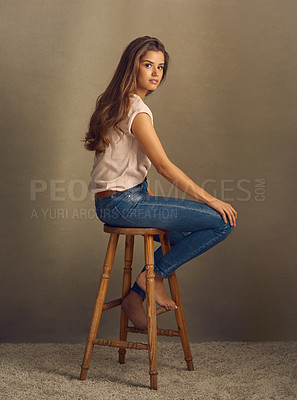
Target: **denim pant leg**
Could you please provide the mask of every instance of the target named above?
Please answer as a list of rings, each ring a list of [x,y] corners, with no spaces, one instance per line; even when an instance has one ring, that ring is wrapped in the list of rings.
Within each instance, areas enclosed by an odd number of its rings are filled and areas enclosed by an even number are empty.
[[[156,197],[144,198],[133,208],[133,212],[127,214],[127,218],[138,227],[144,226],[174,230],[168,235],[171,242],[171,249],[167,254],[163,256],[161,246],[155,253],[155,272],[166,279],[178,268],[183,264],[210,249],[223,240],[230,234],[233,228],[228,221],[226,224],[219,213],[210,207],[202,203],[188,200],[160,197]],[[145,292],[135,283],[131,289],[144,299],[145,297]]]
[[[168,235],[170,243],[171,249],[181,240],[185,238],[184,237],[188,235],[188,232],[170,232]],[[146,293],[139,286],[136,281],[132,287],[131,290],[138,294],[143,300],[144,301],[146,297]],[[154,259],[155,263],[158,262],[163,255],[162,247],[160,246],[154,253]],[[154,241],[160,242],[160,240],[159,235],[154,235]],[[145,271],[145,266],[144,266],[141,272]]]
[[[163,256],[161,248],[155,251],[155,271],[164,278],[168,278],[175,270],[188,261],[208,250],[226,238],[232,230],[229,222],[224,223],[221,215],[217,211],[206,205],[197,201],[187,200],[167,197],[153,196],[149,196],[147,190],[147,182],[143,183],[125,191],[103,199],[96,203],[97,215],[104,222],[110,225],[128,227],[150,227],[170,230],[173,241],[171,250]],[[133,290],[137,292],[143,299],[145,294],[138,285],[134,285]],[[173,233],[177,234],[175,243]]]

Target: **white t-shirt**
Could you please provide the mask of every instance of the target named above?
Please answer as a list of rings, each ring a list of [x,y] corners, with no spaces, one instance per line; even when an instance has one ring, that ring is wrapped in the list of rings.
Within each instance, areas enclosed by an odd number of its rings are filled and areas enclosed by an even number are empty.
[[[95,155],[93,168],[91,174],[92,179],[89,185],[89,192],[95,193],[107,190],[115,190],[120,191],[128,189],[139,184],[144,180],[151,165],[150,161],[139,145],[131,130],[132,123],[135,117],[139,113],[146,113],[150,116],[153,124],[153,115],[149,108],[138,95],[134,94],[131,97],[131,105],[128,115],[124,120],[120,122],[119,127],[121,130],[121,137],[112,127],[108,132],[111,142],[105,151]]]

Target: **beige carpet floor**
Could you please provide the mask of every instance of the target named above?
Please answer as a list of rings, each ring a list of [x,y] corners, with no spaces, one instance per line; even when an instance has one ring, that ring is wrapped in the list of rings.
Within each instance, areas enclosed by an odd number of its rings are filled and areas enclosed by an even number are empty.
[[[149,391],[149,381],[147,355],[146,351],[128,350],[126,364],[120,365],[117,361],[117,349],[95,346],[87,381],[78,381],[84,348],[84,344],[0,344],[0,396],[1,400],[33,400],[54,399],[89,400],[154,399],[241,400],[297,400],[297,342],[213,342],[191,344],[195,368],[192,372],[186,370],[181,347],[178,342],[158,342],[158,366],[159,372],[158,381],[159,391]]]

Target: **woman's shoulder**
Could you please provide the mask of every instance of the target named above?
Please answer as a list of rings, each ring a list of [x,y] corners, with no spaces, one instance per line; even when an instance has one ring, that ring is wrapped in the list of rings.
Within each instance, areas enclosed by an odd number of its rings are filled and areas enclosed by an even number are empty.
[[[132,94],[131,97],[131,102],[130,106],[129,115],[130,115],[136,112],[140,112],[142,111],[147,113],[152,116],[152,113],[150,109],[147,105],[141,98],[141,97],[136,94]]]

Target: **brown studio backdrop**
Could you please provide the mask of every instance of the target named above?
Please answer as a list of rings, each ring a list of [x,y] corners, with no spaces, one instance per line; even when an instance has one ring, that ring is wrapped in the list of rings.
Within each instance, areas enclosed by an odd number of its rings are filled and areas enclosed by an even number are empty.
[[[172,58],[167,80],[147,101],[154,114],[155,126],[169,157],[199,184],[204,183],[208,191],[232,202],[239,213],[238,226],[227,240],[180,269],[178,274],[191,341],[232,340],[296,340],[296,242],[295,223],[296,174],[294,145],[296,140],[296,23],[297,5],[294,0],[239,0],[158,1],[32,0],[1,0],[2,36],[4,55],[2,62],[2,163],[1,298],[1,340],[8,342],[80,342],[85,340],[108,239],[93,212],[93,199],[84,192],[92,164],[92,154],[83,150],[81,140],[98,95],[103,91],[112,75],[124,46],[137,36],[154,35],[164,42]],[[116,258],[108,297],[119,297],[123,250],[121,241]],[[149,174],[150,185],[159,195],[183,195],[174,191],[152,168]],[[117,338],[118,314],[104,316],[103,334]],[[134,262],[135,274],[143,267],[142,241],[138,241]],[[167,314],[158,325],[170,325],[172,318]],[[32,197],[31,184],[43,191]]]

